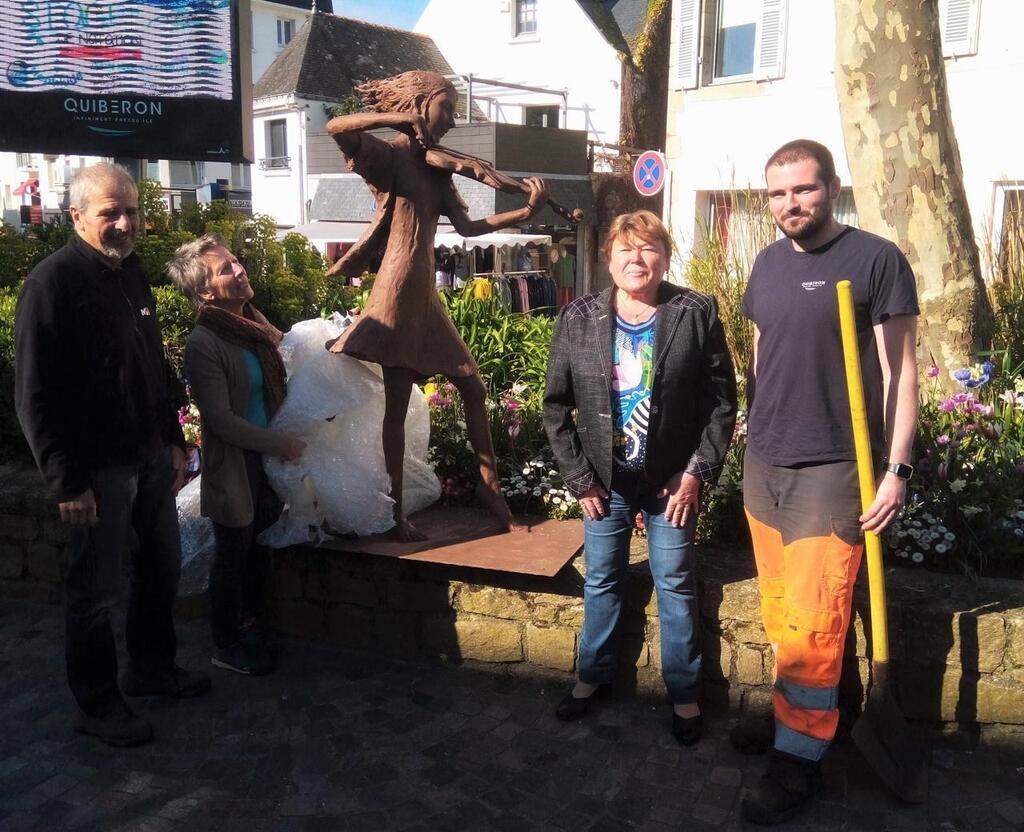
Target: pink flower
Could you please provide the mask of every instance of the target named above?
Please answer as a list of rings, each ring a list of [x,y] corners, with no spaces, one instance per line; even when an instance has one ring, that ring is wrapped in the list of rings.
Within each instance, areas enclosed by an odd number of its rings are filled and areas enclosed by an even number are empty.
[[[508,433],[511,439],[515,440],[518,436],[522,426],[518,423],[514,423],[508,426]]]
[[[928,378],[933,379],[938,377],[940,373],[940,368],[934,365],[929,368],[926,374]]]
[[[946,399],[939,404],[938,407],[940,411],[947,413],[953,412],[956,408],[956,403],[951,399]]]
[[[523,407],[522,403],[515,399],[511,398],[506,398],[502,400],[507,410],[517,410]]]
[[[946,434],[943,434],[936,437],[936,443],[941,446],[947,445],[950,441],[950,437]]]
[[[986,416],[991,415],[993,411],[993,407],[991,405],[981,404],[973,404],[971,408],[973,412]]]
[[[973,403],[973,394],[964,392],[954,394],[951,398],[951,401],[956,405]]]

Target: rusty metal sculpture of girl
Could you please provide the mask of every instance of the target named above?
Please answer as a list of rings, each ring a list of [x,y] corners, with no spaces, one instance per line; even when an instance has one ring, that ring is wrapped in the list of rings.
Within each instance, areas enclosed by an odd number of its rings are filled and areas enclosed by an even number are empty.
[[[404,425],[412,384],[436,374],[447,376],[462,396],[469,440],[477,458],[481,479],[476,488],[477,499],[510,531],[519,529],[502,495],[485,407],[486,391],[476,363],[441,304],[434,287],[434,237],[440,214],[447,215],[458,234],[469,237],[527,221],[547,202],[547,191],[541,179],[514,180],[495,171],[482,161],[437,147],[438,140],[454,126],[455,88],[438,73],[416,71],[365,83],[355,88],[370,111],[333,118],[326,126],[344,155],[349,169],[363,176],[376,200],[376,214],[363,236],[330,271],[356,277],[381,262],[367,306],[356,322],[328,348],[382,366],[386,400],[383,428],[383,450],[394,503],[395,535],[401,540],[420,540],[425,537],[407,520],[402,507]],[[521,190],[529,196],[525,207],[472,221],[451,179],[454,172],[473,177],[496,188]],[[400,135],[387,142],[366,131],[393,127]]]

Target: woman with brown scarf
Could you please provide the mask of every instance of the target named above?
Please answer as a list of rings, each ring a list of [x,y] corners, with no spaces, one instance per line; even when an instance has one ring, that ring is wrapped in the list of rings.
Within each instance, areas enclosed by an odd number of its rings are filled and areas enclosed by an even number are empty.
[[[297,438],[267,429],[268,423],[285,398],[286,372],[277,347],[283,335],[250,303],[253,293],[246,271],[218,235],[206,235],[179,248],[166,268],[170,278],[199,309],[196,325],[186,345],[185,372],[202,421],[203,465],[200,492],[201,513],[214,522],[215,552],[210,574],[210,609],[215,651],[212,664],[247,675],[265,674],[273,670],[273,657],[266,642],[262,621],[270,553],[256,544],[256,536],[276,520],[282,507],[263,474],[262,455],[273,455],[292,461],[300,456],[306,444]]]

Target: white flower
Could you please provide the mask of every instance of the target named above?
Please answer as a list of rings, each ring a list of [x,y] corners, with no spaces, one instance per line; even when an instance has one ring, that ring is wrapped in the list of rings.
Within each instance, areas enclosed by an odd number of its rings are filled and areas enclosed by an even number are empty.
[[[944,533],[943,538],[947,541],[955,541],[956,537],[954,533],[948,531]]]
[[[1024,537],[1024,529],[1019,528],[1015,528],[1014,531],[1015,536],[1022,537]]]
[[[1020,520],[1024,520],[1024,511],[1017,511],[1015,517]]]
[[[972,505],[965,505],[960,507],[960,511],[965,517],[969,518],[981,513],[984,511],[980,507]]]
[[[541,496],[541,492],[540,488],[534,488],[532,492],[533,496],[537,497]]]
[[[547,472],[548,476],[549,477],[553,478],[558,476],[558,474],[557,470],[552,469]]]
[[[949,547],[944,543],[940,543],[936,545],[935,550],[937,553],[942,554],[948,551]]]
[[[561,497],[557,496],[555,496],[551,498],[551,500],[554,505],[561,505],[563,501],[562,501]]]
[[[522,471],[522,474],[525,476],[530,474],[530,468],[528,464],[526,468],[525,466]]]
[[[949,489],[954,493],[958,493],[962,491],[966,486],[966,481],[958,478],[954,480],[949,483]]]
[[[920,563],[924,561],[924,555],[920,552],[914,552],[911,557],[912,561],[916,563]]]
[[[898,557],[903,558],[907,558],[909,553],[905,550],[898,550],[896,553]]]

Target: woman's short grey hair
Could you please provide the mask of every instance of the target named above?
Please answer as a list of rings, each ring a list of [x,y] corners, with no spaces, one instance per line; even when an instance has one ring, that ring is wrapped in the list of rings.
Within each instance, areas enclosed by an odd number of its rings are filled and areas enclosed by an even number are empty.
[[[126,193],[138,198],[138,188],[127,169],[120,165],[110,162],[99,162],[81,169],[74,174],[69,184],[69,205],[81,211],[85,211],[89,201],[100,186],[114,184],[118,193]]]
[[[208,267],[202,258],[207,252],[219,247],[228,248],[220,234],[206,234],[193,241],[180,246],[164,269],[172,281],[197,307],[201,304],[200,294],[208,289],[210,276]]]

